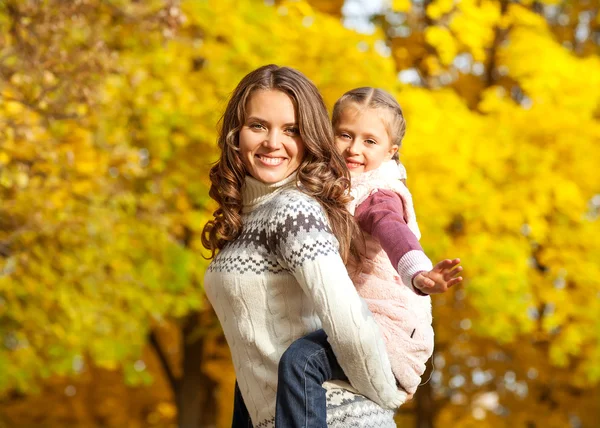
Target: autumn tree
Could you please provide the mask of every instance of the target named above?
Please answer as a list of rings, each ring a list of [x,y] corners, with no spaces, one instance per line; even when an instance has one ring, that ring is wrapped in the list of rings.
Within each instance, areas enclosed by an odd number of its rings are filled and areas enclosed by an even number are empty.
[[[599,272],[600,157],[598,27],[598,2],[395,1],[370,18],[375,32],[363,35],[341,25],[341,2],[233,0],[181,1],[80,0],[76,2],[0,1],[0,338],[0,395],[28,394],[57,375],[81,377],[88,363],[101,370],[120,370],[129,384],[149,383],[158,378],[170,386],[181,426],[227,425],[230,417],[233,374],[225,342],[202,296],[203,258],[198,232],[212,211],[206,174],[216,155],[216,124],[231,91],[245,73],[270,62],[298,67],[318,85],[330,106],[345,91],[364,84],[382,87],[397,96],[407,116],[408,134],[401,150],[423,232],[422,243],[432,259],[460,256],[467,271],[466,287],[435,298],[436,353],[430,380],[400,413],[401,423],[469,425],[590,426],[598,414],[600,289]]]

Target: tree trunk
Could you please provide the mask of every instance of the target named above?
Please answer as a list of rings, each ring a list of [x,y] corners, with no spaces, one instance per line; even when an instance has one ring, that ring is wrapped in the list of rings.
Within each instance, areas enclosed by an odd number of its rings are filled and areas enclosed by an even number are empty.
[[[216,384],[202,372],[204,341],[203,336],[192,334],[199,326],[198,317],[194,316],[189,318],[182,331],[182,377],[178,380],[175,392],[175,396],[178,413],[178,428],[212,428],[216,426],[217,406],[214,394]],[[189,340],[194,337],[193,341]]]
[[[200,325],[200,314],[191,314],[182,322],[180,351],[182,356],[181,377],[176,377],[168,357],[164,351],[156,332],[151,332],[149,339],[150,344],[154,349],[160,361],[166,376],[171,386],[177,409],[178,428],[214,428],[216,424],[218,407],[215,398],[214,391],[217,384],[202,372],[202,367],[204,352],[204,335],[195,333]]]
[[[416,428],[434,428],[435,412],[435,406],[433,394],[433,389],[431,383],[431,379],[426,383],[419,387],[415,395],[415,414]],[[427,367],[422,379],[430,379],[433,370],[433,366],[430,362]]]

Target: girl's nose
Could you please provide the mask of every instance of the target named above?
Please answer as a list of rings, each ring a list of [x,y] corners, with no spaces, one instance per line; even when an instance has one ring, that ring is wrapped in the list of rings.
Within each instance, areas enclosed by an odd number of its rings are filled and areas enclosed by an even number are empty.
[[[359,154],[359,148],[357,143],[356,140],[354,140],[348,145],[347,149],[346,149],[349,154],[354,155]]]

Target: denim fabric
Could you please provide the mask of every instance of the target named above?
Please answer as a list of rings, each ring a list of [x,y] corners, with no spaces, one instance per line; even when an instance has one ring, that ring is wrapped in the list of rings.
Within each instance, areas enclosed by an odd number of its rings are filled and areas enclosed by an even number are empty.
[[[327,428],[326,392],[322,385],[326,380],[347,380],[328,342],[326,333],[321,329],[293,342],[283,355],[279,363],[278,372],[278,381],[275,424],[275,428]]]

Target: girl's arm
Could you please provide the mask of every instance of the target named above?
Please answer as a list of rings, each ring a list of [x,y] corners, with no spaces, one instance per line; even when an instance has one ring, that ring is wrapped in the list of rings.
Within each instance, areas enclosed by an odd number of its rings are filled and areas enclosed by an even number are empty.
[[[431,261],[425,254],[417,239],[408,226],[405,218],[402,200],[398,194],[389,190],[379,189],[358,206],[355,212],[355,217],[361,229],[378,240],[381,246],[388,256],[393,266],[397,268],[403,283],[408,286],[417,294],[424,295],[418,288],[414,287],[412,279],[421,272],[430,271],[433,267]]]
[[[455,276],[462,270],[459,259],[447,260],[440,261],[434,268],[431,262],[424,252],[417,239],[408,226],[404,214],[404,208],[402,200],[398,194],[392,191],[380,189],[370,196],[356,209],[355,216],[361,229],[376,238],[399,273],[404,284],[408,285],[416,294],[423,295],[443,292],[452,286],[460,282],[463,278]]]
[[[359,296],[348,274],[338,251],[338,244],[329,227],[327,219],[322,209],[316,201],[302,199],[298,201],[293,200],[280,207],[272,222],[271,235],[282,266],[291,272],[304,291],[311,305],[307,307],[307,313],[313,307],[320,319],[337,359],[353,387],[380,405],[387,408],[398,408],[406,399],[406,393],[398,389],[380,330],[366,304]]]

